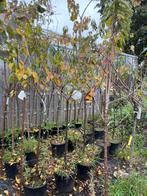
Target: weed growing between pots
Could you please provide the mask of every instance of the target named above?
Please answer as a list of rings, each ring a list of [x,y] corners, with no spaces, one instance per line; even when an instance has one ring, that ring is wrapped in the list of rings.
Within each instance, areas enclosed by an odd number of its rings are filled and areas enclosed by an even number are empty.
[[[142,176],[140,173],[133,172],[126,178],[119,178],[115,183],[111,183],[109,190],[109,195],[112,196],[122,196],[126,195],[131,196],[138,196],[143,195],[145,196],[147,193],[147,178],[146,176]]]

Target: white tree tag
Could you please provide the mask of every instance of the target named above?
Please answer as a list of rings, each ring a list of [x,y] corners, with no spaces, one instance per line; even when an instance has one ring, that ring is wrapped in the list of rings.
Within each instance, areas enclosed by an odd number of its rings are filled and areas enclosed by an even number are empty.
[[[26,99],[26,94],[23,90],[19,92],[21,93],[18,94],[18,98],[22,100],[24,100],[25,97]]]
[[[82,93],[80,91],[74,90],[72,96],[72,97],[74,100],[78,100],[81,99],[82,95]]]
[[[138,107],[137,117],[138,121],[141,117],[141,106]]]

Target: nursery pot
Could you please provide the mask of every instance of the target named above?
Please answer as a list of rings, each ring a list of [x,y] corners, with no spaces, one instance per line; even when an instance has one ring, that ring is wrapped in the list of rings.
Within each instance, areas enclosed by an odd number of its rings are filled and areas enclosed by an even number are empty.
[[[75,128],[79,128],[83,125],[81,123],[75,123]]]
[[[47,184],[46,183],[41,186],[36,188],[35,188],[24,185],[24,195],[27,196],[47,196]]]
[[[6,163],[4,164],[5,166],[5,170],[7,178],[14,179],[15,179],[15,178],[18,173],[18,163],[8,164],[10,163]]]
[[[89,133],[85,135],[85,140],[86,144],[92,144],[93,142],[93,133]]]
[[[102,150],[100,154],[100,158],[103,159],[104,159],[104,143],[102,143],[98,145],[102,148]],[[110,143],[107,143],[107,151],[109,155]]]
[[[40,134],[42,139],[47,139],[48,135],[48,133],[47,129],[42,128],[41,130],[41,134]]]
[[[82,181],[85,181],[89,179],[90,177],[90,175],[89,174],[92,168],[92,166],[91,165],[87,166],[89,165],[83,165],[85,164],[78,163],[77,166],[77,178]]]
[[[58,132],[59,132],[57,127],[52,127],[51,132],[50,130],[50,135],[53,136],[58,134]]]
[[[75,147],[74,143],[70,140],[68,140],[68,152],[72,152],[75,148]]]
[[[52,151],[52,156],[55,157],[60,157],[64,156],[65,150],[65,143],[55,144],[56,143],[51,143]]]
[[[64,193],[68,193],[72,192],[74,186],[75,176],[76,175],[72,174],[68,176],[61,176],[55,173],[55,178],[56,188],[58,191],[58,192],[63,194]]]
[[[110,143],[109,154],[111,155],[115,154],[116,151],[120,148],[121,144],[121,142],[119,141],[111,141]]]
[[[62,125],[61,130],[64,130],[68,127],[66,125]]]
[[[35,165],[36,163],[37,165],[37,154],[36,156],[35,152],[27,152],[29,153],[25,153],[26,159],[26,161],[29,167],[34,167]]]
[[[95,139],[103,139],[104,137],[104,130],[95,130]]]

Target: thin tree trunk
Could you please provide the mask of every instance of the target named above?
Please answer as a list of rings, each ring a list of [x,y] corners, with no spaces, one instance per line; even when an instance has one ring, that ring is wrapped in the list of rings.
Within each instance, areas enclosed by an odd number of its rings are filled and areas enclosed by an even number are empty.
[[[64,164],[66,170],[67,166],[67,160],[68,146],[68,126],[69,112],[69,101],[67,98],[66,103],[66,126],[65,139],[65,149],[64,162],[65,166]]]
[[[12,97],[11,102],[11,109],[12,123],[11,129],[12,137],[12,150],[13,152],[15,147],[14,136],[15,135],[14,128],[14,100]]]
[[[25,97],[23,101],[22,116],[22,120],[21,135],[21,145],[22,143],[21,148],[21,153],[20,168],[20,176],[21,180],[20,187],[20,191],[21,191],[23,184],[23,151],[24,137],[25,122],[25,115],[26,117],[25,112],[26,112],[25,109],[26,105],[26,101]]]
[[[85,151],[86,141],[86,128],[87,116],[87,112],[86,101],[84,98],[84,116],[83,127],[84,133],[83,137],[84,141],[83,152]]]
[[[92,129],[93,137],[92,135],[93,138],[92,139],[94,144],[95,132],[95,127],[94,114],[94,105],[95,107],[94,102],[94,96],[92,99]]]
[[[109,121],[108,117],[109,107],[109,102],[111,83],[112,67],[112,65],[110,64],[107,65],[107,69],[106,74],[107,72],[106,81],[105,97],[104,112],[104,127],[105,131],[104,140],[104,174],[105,182],[104,186],[105,190],[103,191],[105,191],[104,195],[107,196],[108,196],[108,154],[107,150],[108,140],[108,125]]]

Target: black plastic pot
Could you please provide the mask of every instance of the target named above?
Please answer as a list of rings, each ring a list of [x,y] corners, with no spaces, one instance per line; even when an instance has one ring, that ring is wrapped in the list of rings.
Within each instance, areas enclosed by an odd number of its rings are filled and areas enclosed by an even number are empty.
[[[58,132],[58,128],[57,127],[53,127],[50,132],[50,135],[53,136],[58,134],[59,131],[60,133],[60,129]]]
[[[86,144],[92,144],[93,142],[93,133],[89,133],[85,135],[85,138]]]
[[[85,181],[89,179],[90,177],[90,175],[89,175],[92,168],[92,166],[89,166],[78,163],[77,166],[77,178],[82,181]]]
[[[24,196],[47,196],[47,185],[45,182],[45,184],[39,187],[35,188],[27,186],[24,186]]]
[[[121,144],[121,142],[119,141],[115,142],[117,141],[112,142],[114,141],[110,142],[109,154],[111,155],[115,154],[116,151],[120,148]]]
[[[70,140],[68,140],[68,152],[72,152],[75,148],[75,147],[74,143]]]
[[[52,152],[52,156],[55,157],[60,157],[64,156],[65,150],[65,143],[56,144],[52,143],[51,142]]]
[[[4,164],[5,166],[5,171],[7,178],[14,179],[15,179],[15,178],[18,173],[18,163],[8,164],[10,163],[6,163]]]
[[[99,131],[95,131],[95,139],[103,139],[104,137],[104,130],[97,130]]]
[[[44,128],[42,128],[40,134],[42,139],[47,139],[48,135],[48,130]]]
[[[68,127],[66,125],[62,125],[62,130],[64,130]]]
[[[29,153],[25,153],[26,159],[26,161],[29,167],[34,167],[35,165],[36,163],[37,165],[37,154],[36,156],[35,152],[27,152]]]
[[[104,143],[102,143],[98,145],[102,148],[102,150],[100,154],[100,159],[104,159]],[[107,144],[107,150],[109,156],[110,143]]]
[[[75,123],[75,128],[81,128],[82,124],[83,123]]]
[[[61,176],[57,174],[55,174],[55,178],[56,188],[58,191],[60,193],[65,194],[63,193],[68,193],[72,192],[74,186],[75,176],[73,173],[72,175],[65,177],[66,176]]]

